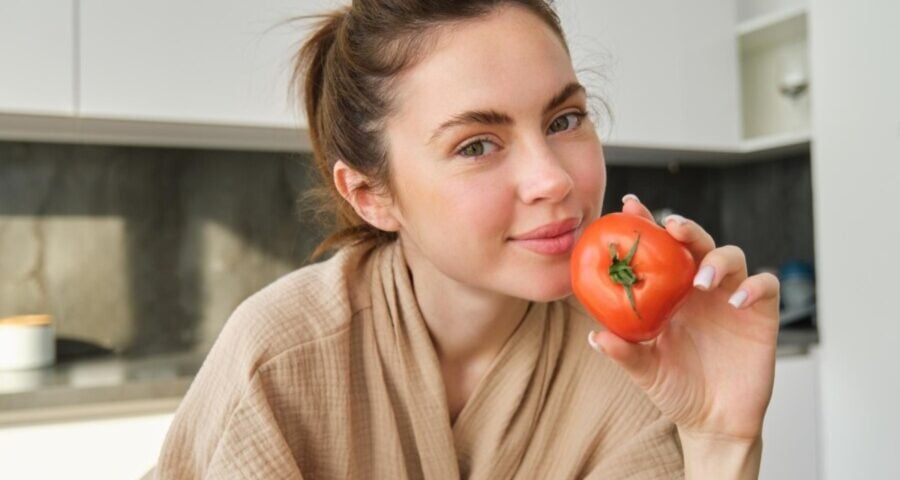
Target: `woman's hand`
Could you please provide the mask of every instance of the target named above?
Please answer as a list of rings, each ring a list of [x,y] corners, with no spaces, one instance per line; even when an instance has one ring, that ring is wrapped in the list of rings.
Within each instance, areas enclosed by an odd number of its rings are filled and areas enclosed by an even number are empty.
[[[622,366],[662,412],[677,425],[682,439],[688,438],[751,444],[758,442],[762,429],[763,418],[772,393],[779,317],[779,282],[774,275],[764,273],[748,277],[744,252],[736,246],[715,247],[714,239],[701,227],[692,221],[671,215],[666,221],[666,230],[690,250],[700,268],[694,282],[695,287],[659,336],[646,342],[630,343],[605,330],[594,334],[592,340],[613,360]],[[653,219],[649,210],[632,194],[624,198],[623,212]]]

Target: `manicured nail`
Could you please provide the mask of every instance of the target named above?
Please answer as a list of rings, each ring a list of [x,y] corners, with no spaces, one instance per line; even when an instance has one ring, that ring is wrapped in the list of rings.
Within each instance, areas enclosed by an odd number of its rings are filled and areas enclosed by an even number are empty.
[[[699,287],[704,290],[708,290],[710,287],[715,274],[715,268],[711,265],[707,265],[702,267],[695,277],[693,285],[696,287]]]
[[[677,222],[679,225],[683,225],[687,222],[686,218],[680,215],[676,214],[670,214],[664,218],[663,223],[667,224],[669,220],[673,220]]]
[[[622,197],[622,201],[623,205],[628,199],[636,200],[634,201],[640,202],[639,198],[636,195],[629,193]]]
[[[590,331],[588,335],[588,342],[591,347],[596,351],[601,353],[603,352],[600,346],[595,342],[593,338],[594,332]]]
[[[740,289],[731,296],[728,302],[735,308],[740,308],[744,303],[747,299],[749,295],[745,289]]]

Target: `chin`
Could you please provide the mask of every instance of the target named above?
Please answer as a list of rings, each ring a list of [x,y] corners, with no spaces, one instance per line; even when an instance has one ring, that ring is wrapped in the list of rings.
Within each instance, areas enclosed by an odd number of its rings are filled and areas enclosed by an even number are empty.
[[[572,294],[571,281],[568,275],[568,270],[563,278],[555,279],[546,277],[542,278],[538,276],[536,280],[529,285],[523,287],[519,296],[530,301],[541,302],[543,303],[550,302],[564,298]]]

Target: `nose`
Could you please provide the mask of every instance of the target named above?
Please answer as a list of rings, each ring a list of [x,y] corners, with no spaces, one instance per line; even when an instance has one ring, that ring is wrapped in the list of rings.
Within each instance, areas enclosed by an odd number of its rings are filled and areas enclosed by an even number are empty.
[[[557,154],[548,145],[545,138],[541,139],[532,143],[517,161],[518,195],[524,203],[531,204],[541,201],[556,203],[566,198],[574,187],[574,181]]]

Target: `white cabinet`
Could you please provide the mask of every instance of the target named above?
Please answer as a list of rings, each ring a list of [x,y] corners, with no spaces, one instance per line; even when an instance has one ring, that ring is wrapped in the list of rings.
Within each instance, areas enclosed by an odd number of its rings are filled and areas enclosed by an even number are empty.
[[[292,70],[292,58],[309,28],[310,22],[278,25],[283,21],[297,15],[317,12],[335,5],[334,1],[271,0],[263,2],[248,0],[200,0],[188,2],[173,0],[136,1],[80,0],[80,114],[87,117],[209,124],[247,125],[295,128],[305,122],[288,101],[288,85]]]
[[[187,2],[172,0],[0,0],[0,139],[276,150],[310,149],[301,98],[288,98],[295,53],[314,28],[314,19],[284,23],[295,16],[327,12],[347,4],[349,0],[198,0]],[[772,59],[804,59],[805,49],[775,37],[778,49],[752,49],[756,37],[773,38],[768,29],[747,33],[735,27],[736,19],[755,15],[777,4],[798,5],[803,14],[772,25],[792,26],[805,16],[805,0],[667,1],[568,0],[554,3],[564,26],[578,76],[593,96],[603,98],[611,107],[613,122],[599,125],[609,163],[665,164],[672,160],[722,163],[747,153],[808,142],[808,101],[787,102],[770,88],[768,76],[785,73]],[[754,18],[740,25],[753,27]]]
[[[0,113],[19,113],[72,115],[75,111],[74,83],[73,0],[2,0],[0,4]]]
[[[817,350],[813,349],[809,354],[778,357],[776,364],[775,382],[772,398],[766,414],[763,432],[763,451],[760,475],[760,480],[813,480],[819,478],[819,425],[820,421],[819,394],[819,366]]]
[[[658,146],[694,149],[734,151],[739,141],[739,103],[736,50],[734,34],[735,2],[715,0],[680,2],[665,1],[572,0],[556,3],[569,43],[577,73],[593,93],[605,98],[611,105],[614,117],[612,129],[601,127],[601,138],[615,145]]]
[[[744,4],[765,3],[770,10],[737,24],[742,105],[742,135],[745,140],[750,141],[771,138],[798,136],[809,138],[810,120],[810,71],[808,57],[807,24],[807,4],[796,0],[767,0],[767,2],[740,2]],[[757,5],[752,11],[761,10]]]
[[[3,119],[0,114],[0,138],[51,140],[205,145],[204,138],[215,137],[210,146],[287,144],[274,136],[286,137],[305,125],[300,101],[291,106],[288,90],[294,54],[311,30],[312,21],[278,24],[297,15],[325,12],[349,2],[345,0],[198,0],[190,2],[171,0],[6,0],[0,3],[0,60],[5,69],[0,77],[0,112],[47,113],[59,116],[61,121],[31,124],[32,118]],[[687,3],[656,0],[645,2],[574,0],[555,3],[569,39],[576,67],[595,71],[580,76],[594,94],[608,99],[616,118],[612,128],[601,128],[604,140],[617,145],[657,148],[734,151],[739,141],[739,101],[733,24],[735,16],[734,1],[702,0]],[[211,132],[194,128],[199,125],[225,128]],[[192,129],[182,141],[176,127]],[[244,128],[239,133],[226,127]]]
[[[138,479],[155,465],[173,414],[165,414],[17,427],[0,428],[0,472],[3,478],[25,480],[60,479],[64,478],[119,479]]]

